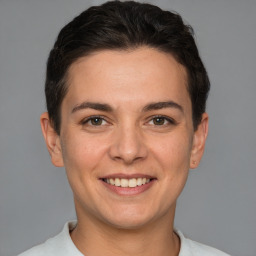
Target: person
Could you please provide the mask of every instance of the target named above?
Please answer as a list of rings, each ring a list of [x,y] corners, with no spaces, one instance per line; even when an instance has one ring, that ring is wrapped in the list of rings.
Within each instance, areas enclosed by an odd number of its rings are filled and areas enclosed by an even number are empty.
[[[174,219],[176,202],[186,182],[189,170],[197,167],[203,154],[208,131],[208,115],[205,111],[210,84],[207,73],[199,55],[193,36],[192,28],[185,24],[178,14],[163,10],[153,5],[131,1],[111,1],[98,6],[91,7],[83,12],[61,30],[48,58],[45,91],[48,112],[41,115],[41,127],[52,162],[57,167],[65,167],[68,180],[73,191],[77,220],[66,223],[62,233],[19,255],[21,256],[43,255],[48,256],[109,255],[214,256],[223,256],[227,254],[211,247],[196,242],[184,237],[181,231],[174,229]]]

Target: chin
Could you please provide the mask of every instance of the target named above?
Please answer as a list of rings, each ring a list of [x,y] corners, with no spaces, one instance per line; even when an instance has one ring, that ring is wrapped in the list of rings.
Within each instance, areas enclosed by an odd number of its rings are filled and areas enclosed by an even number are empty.
[[[133,230],[142,228],[153,222],[154,219],[156,219],[156,214],[151,213],[148,208],[141,211],[141,209],[131,209],[124,211],[118,211],[112,212],[107,215],[101,216],[101,220],[105,222],[106,224],[118,229]]]
[[[149,219],[147,219],[137,218],[133,216],[132,218],[123,218],[112,220],[108,220],[107,224],[117,229],[129,230],[133,230],[142,228],[144,227],[151,222]]]

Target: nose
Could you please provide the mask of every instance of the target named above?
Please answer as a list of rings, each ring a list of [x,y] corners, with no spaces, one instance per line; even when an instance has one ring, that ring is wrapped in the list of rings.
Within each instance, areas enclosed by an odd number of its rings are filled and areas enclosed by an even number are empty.
[[[140,131],[137,130],[135,126],[127,125],[128,126],[123,126],[117,129],[114,136],[109,152],[110,158],[116,161],[120,161],[127,165],[129,165],[135,162],[146,158],[148,153],[146,145],[144,143],[143,136]]]

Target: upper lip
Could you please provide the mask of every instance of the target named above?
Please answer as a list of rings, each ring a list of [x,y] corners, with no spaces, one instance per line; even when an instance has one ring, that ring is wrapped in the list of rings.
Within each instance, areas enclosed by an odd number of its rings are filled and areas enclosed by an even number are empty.
[[[125,179],[140,178],[154,179],[157,178],[147,174],[142,174],[138,173],[132,174],[116,173],[114,174],[110,174],[99,178],[101,179],[105,179],[118,178],[122,179],[121,178]]]

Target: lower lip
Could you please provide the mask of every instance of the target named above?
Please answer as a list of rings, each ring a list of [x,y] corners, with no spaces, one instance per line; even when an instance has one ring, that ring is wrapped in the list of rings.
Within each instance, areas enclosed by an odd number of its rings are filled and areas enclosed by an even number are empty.
[[[134,188],[126,187],[120,187],[112,185],[107,183],[102,180],[101,181],[105,187],[106,187],[113,192],[119,195],[126,196],[131,196],[140,194],[146,191],[150,188],[152,187],[156,180],[154,179],[150,181],[150,182],[140,186],[132,187]]]

